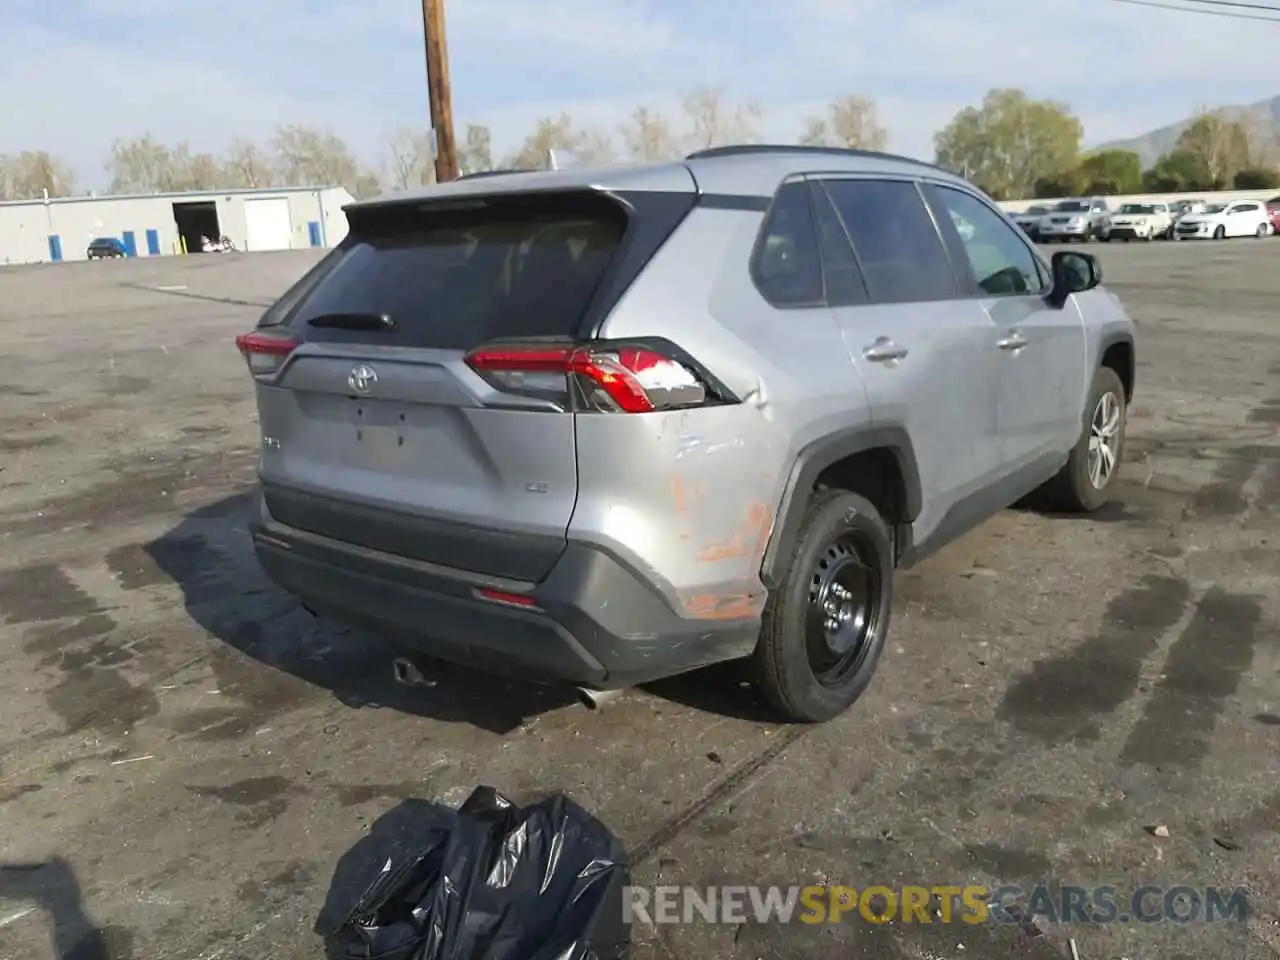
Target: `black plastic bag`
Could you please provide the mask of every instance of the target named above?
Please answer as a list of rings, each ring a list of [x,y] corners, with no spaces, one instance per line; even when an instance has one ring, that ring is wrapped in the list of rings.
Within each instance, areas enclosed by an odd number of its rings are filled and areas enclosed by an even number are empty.
[[[478,787],[457,811],[431,802],[410,800],[391,810],[338,864],[333,884],[315,927],[334,960],[625,960],[630,954],[630,928],[623,915],[622,898],[630,877],[621,845],[606,827],[566,796],[556,795],[528,807],[517,807],[491,787]]]

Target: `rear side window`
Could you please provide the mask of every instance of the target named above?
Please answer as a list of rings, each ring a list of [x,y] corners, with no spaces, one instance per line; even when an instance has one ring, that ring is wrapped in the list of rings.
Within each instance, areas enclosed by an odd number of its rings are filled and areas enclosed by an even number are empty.
[[[470,208],[437,209],[429,205],[352,211],[351,230],[340,255],[304,293],[288,321],[308,339],[467,350],[494,339],[576,336],[593,296],[620,245],[627,226],[627,215],[613,200],[600,196],[555,197],[527,195],[515,198],[491,198]],[[390,325],[384,328],[360,322],[360,318],[388,317]]]
[[[823,305],[824,297],[820,257],[806,182],[794,181],[781,186],[772,203],[754,254],[751,270],[753,279],[762,296],[775,307],[796,308]]]
[[[913,181],[828,180],[825,187],[852,241],[870,299],[873,303],[899,303],[933,301],[954,298],[957,294],[952,267],[938,231]]]

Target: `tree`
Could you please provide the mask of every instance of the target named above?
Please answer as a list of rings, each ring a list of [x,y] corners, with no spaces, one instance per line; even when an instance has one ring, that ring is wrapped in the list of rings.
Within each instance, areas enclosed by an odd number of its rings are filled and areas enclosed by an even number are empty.
[[[1071,170],[1052,177],[1038,179],[1034,184],[1032,192],[1036,198],[1062,198],[1079,196],[1083,191],[1081,185],[1081,176],[1079,170]]]
[[[1175,148],[1197,159],[1203,167],[1215,189],[1229,182],[1237,171],[1250,164],[1252,145],[1250,130],[1245,123],[1227,119],[1217,113],[1201,112],[1178,137]]]
[[[71,167],[45,150],[28,150],[12,156],[0,155],[0,199],[9,200],[43,199],[46,191],[50,197],[71,196],[75,190],[75,177]]]
[[[229,186],[225,166],[212,154],[205,152],[193,152],[189,144],[184,142],[169,150],[168,173],[162,188],[165,192],[206,191]]]
[[[1233,187],[1238,190],[1251,190],[1280,188],[1280,172],[1273,168],[1257,167],[1243,168],[1234,175]]]
[[[1145,189],[1151,192],[1167,193],[1194,190],[1206,190],[1217,189],[1202,158],[1188,151],[1175,149],[1161,156],[1149,171],[1144,172],[1143,185]]]
[[[505,166],[523,169],[546,169],[551,151],[578,151],[586,144],[586,136],[574,128],[570,117],[563,113],[557,118],[544,117],[538,120],[533,132],[528,135],[519,149],[506,160]]]
[[[946,127],[935,135],[937,162],[985,185],[988,191],[1014,199],[1026,198],[1037,180],[1058,176],[1076,165],[1083,129],[1082,124],[1065,104],[1048,100],[1033,100],[1020,90],[1009,88],[988,91],[980,107],[968,107],[960,111]]]
[[[842,147],[852,149],[885,150],[888,140],[888,130],[879,122],[877,108],[874,100],[863,96],[851,94],[832,101],[828,106],[825,117],[811,117],[806,122],[806,128],[800,142],[805,145]]]
[[[1139,193],[1142,185],[1141,157],[1132,151],[1113,149],[1095,152],[1084,157],[1078,165],[1077,180],[1081,185],[1079,192],[1091,195],[1108,195]]]
[[[459,154],[459,160],[462,173],[475,173],[491,170],[493,166],[490,128],[486,126],[468,123]]]
[[[118,139],[111,143],[109,159],[104,167],[111,178],[109,188],[111,193],[158,193],[168,189],[172,176],[172,157],[166,146],[148,133],[130,140]]]
[[[699,87],[686,94],[682,103],[684,114],[689,125],[688,142],[691,150],[700,150],[722,145],[754,142],[758,140],[762,113],[760,106],[754,102],[735,105],[726,103],[723,90],[719,88]]]
[[[249,141],[236,138],[230,145],[225,155],[223,163],[225,173],[223,178],[227,187],[252,189],[270,186],[274,181],[275,175],[269,158],[260,146]]]
[[[362,184],[366,190],[371,176],[362,169],[345,142],[331,130],[300,125],[283,125],[277,129],[272,141],[276,169],[278,173],[276,185],[293,187],[304,186],[343,186],[356,195]]]
[[[362,170],[357,175],[354,181],[349,185],[344,184],[356,199],[365,199],[377,196],[384,192],[382,185],[377,175],[368,170]]]
[[[582,131],[579,145],[574,154],[584,162],[592,164],[605,164],[613,162],[616,157],[615,145],[612,136],[608,130],[592,127]]]
[[[619,126],[625,149],[631,159],[641,162],[654,162],[677,159],[680,154],[679,135],[668,117],[642,104],[630,114],[629,122]]]
[[[394,132],[388,141],[387,148],[390,170],[390,187],[396,191],[435,183],[433,138],[430,130],[414,127],[402,127]]]

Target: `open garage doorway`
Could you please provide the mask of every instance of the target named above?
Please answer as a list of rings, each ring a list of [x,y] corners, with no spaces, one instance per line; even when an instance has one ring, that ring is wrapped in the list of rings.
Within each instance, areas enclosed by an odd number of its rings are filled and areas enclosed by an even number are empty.
[[[198,202],[176,202],[172,204],[174,219],[178,233],[182,239],[187,253],[198,253],[203,251],[201,237],[203,236],[216,241],[221,235],[215,201],[200,201]]]

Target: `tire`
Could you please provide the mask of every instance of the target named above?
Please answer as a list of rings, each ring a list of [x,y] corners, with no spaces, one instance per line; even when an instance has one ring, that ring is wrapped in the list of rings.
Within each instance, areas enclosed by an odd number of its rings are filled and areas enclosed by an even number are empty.
[[[1127,409],[1123,385],[1115,370],[1103,366],[1096,374],[1090,391],[1085,422],[1080,437],[1061,471],[1043,487],[1038,498],[1049,511],[1072,513],[1091,513],[1105,505],[1123,459],[1126,439]],[[1114,459],[1112,466],[1099,486],[1091,477],[1090,448],[1095,426],[1099,418],[1104,398],[1109,394],[1114,402],[1115,416],[1110,450]]]
[[[762,630],[754,655],[754,670],[765,698],[789,721],[815,723],[832,719],[847,710],[867,688],[875,671],[888,634],[893,585],[894,551],[889,527],[872,504],[858,494],[821,488],[812,495],[779,588],[771,593],[762,618]],[[852,644],[828,677],[814,661],[817,655],[835,656],[830,648],[822,645],[828,635],[824,623],[837,622],[812,599],[813,592],[821,589],[830,603],[846,607],[842,614],[852,613],[853,626],[845,625]]]
[[[1224,226],[1220,225],[1214,230],[1213,237],[1216,240],[1220,240],[1224,239],[1226,234]]]
[[[1270,232],[1269,225],[1267,224],[1260,224],[1255,234],[1258,239],[1264,239],[1268,237]]]

